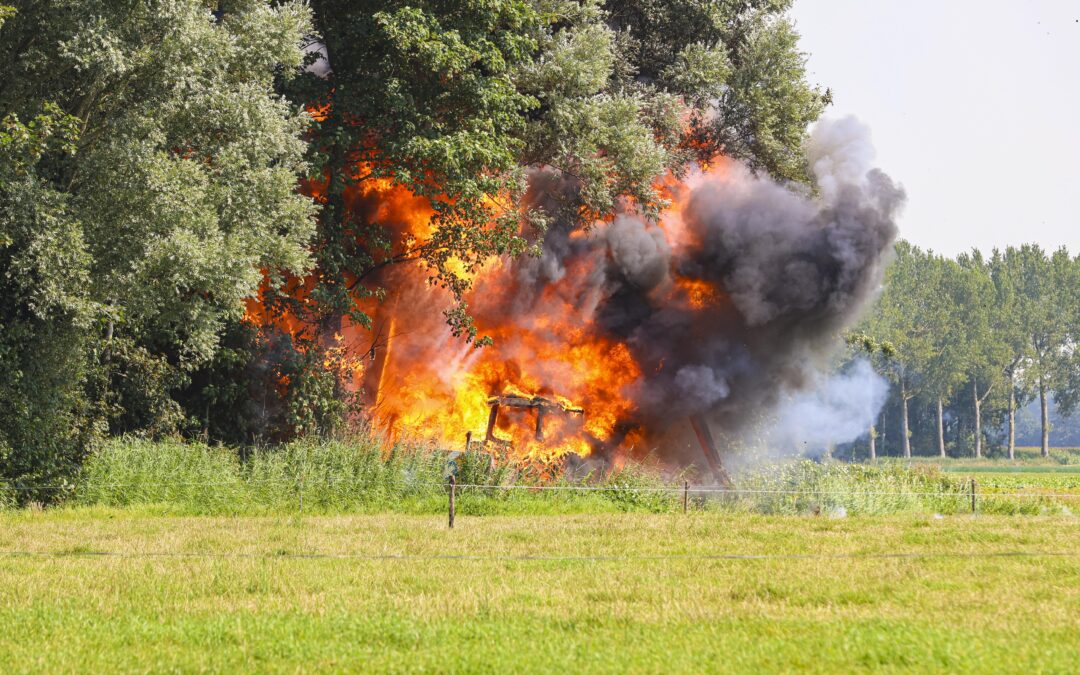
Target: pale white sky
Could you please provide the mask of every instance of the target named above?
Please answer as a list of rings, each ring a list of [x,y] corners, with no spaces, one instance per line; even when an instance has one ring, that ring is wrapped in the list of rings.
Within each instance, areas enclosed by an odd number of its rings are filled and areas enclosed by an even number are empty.
[[[901,221],[901,237],[949,256],[968,249],[1036,242],[1051,250],[1065,244],[1074,255],[1080,253],[1080,0],[797,0],[792,13],[809,57],[810,80],[833,89],[834,103],[828,115],[855,115],[871,126],[879,166],[907,188],[909,202]]]

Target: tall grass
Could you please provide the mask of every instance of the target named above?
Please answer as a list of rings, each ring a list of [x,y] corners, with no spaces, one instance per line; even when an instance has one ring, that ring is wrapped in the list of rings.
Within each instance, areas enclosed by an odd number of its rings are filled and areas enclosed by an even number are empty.
[[[172,513],[199,514],[309,512],[319,513],[368,512],[438,513],[446,509],[450,453],[422,444],[398,444],[387,452],[371,437],[361,436],[336,441],[303,441],[241,454],[232,449],[172,441],[152,442],[127,437],[109,443],[88,459],[72,500],[78,505],[146,506]],[[482,452],[455,453],[454,464],[458,490],[457,508],[462,514],[604,512],[631,510],[659,512],[674,509],[680,504],[678,496],[656,490],[641,492],[633,488],[662,486],[659,473],[632,466],[603,476],[588,475],[591,485],[610,489],[586,492],[542,489],[571,485],[565,476],[541,476],[529,465],[510,462],[494,463]]]
[[[232,514],[387,512],[420,514],[445,512],[449,453],[426,444],[398,444],[388,451],[372,438],[360,435],[340,441],[305,441],[240,453],[234,449],[173,441],[152,442],[134,438],[114,439],[91,456],[66,503],[87,506],[138,507],[164,513],[217,515]],[[970,482],[930,465],[867,465],[802,461],[763,466],[739,475],[731,492],[704,490],[690,494],[694,508],[773,514],[884,514],[904,512],[962,513],[970,510]],[[558,472],[539,472],[528,463],[494,462],[486,453],[455,453],[458,512],[466,515],[677,511],[682,508],[682,476],[665,476],[658,467],[630,463],[618,469],[579,476]],[[1014,498],[982,493],[978,510],[985,513],[1060,513],[1069,502],[1041,496]],[[0,505],[13,501],[0,490]]]

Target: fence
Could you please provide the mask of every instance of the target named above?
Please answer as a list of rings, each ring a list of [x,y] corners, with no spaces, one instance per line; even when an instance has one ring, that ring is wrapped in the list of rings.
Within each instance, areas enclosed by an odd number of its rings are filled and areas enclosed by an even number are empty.
[[[828,510],[880,498],[923,506],[951,506],[951,513],[1015,513],[1015,509],[1000,509],[1001,504],[1039,503],[1039,512],[1053,511],[1068,513],[1068,506],[1080,499],[1080,492],[995,491],[982,489],[974,479],[958,485],[964,489],[942,490],[856,490],[732,487],[692,484],[643,486],[625,485],[572,485],[459,483],[453,475],[445,482],[417,481],[410,484],[410,488],[428,491],[431,496],[424,513],[435,513],[442,508],[449,530],[461,525],[457,518],[459,506],[465,505],[467,514],[474,498],[497,499],[510,495],[524,494],[542,500],[557,495],[594,495],[621,501],[630,498],[662,499],[666,512],[688,514],[694,510],[727,509],[752,512],[791,512],[772,508],[778,499],[797,506],[794,512],[828,515]],[[528,562],[561,561],[597,562],[638,561],[729,560],[733,561],[873,558],[883,559],[1080,557],[1080,551],[964,551],[825,553],[764,553],[710,552],[652,555],[515,555],[503,553],[476,555],[467,553],[427,554],[339,552],[311,550],[302,544],[299,551],[252,552],[248,551],[118,551],[73,549],[49,551],[0,549],[0,556],[30,558],[63,557],[110,559],[127,558],[191,558],[328,559],[407,562],[444,560]],[[188,488],[209,493],[229,488],[273,487],[292,498],[292,512],[305,516],[305,509],[318,511],[322,503],[310,492],[313,485],[334,486],[341,492],[352,492],[357,476],[292,477],[221,481],[154,481],[99,483],[91,486],[69,485],[15,485],[0,488],[9,492],[57,490],[77,497],[79,490],[93,489],[98,496],[125,495],[154,488]]]
[[[1052,506],[1064,512],[1080,498],[1080,492],[1012,491],[982,490],[974,478],[957,490],[881,490],[730,487],[692,484],[648,486],[622,485],[574,485],[458,483],[453,475],[446,482],[402,481],[396,495],[428,496],[423,509],[429,513],[434,505],[432,499],[443,492],[449,527],[453,527],[459,499],[478,495],[497,500],[516,493],[534,496],[548,494],[595,495],[633,507],[652,504],[656,510],[688,512],[692,509],[726,508],[765,512],[817,512],[832,509],[880,512],[926,509],[937,506],[950,513],[970,512],[974,514],[984,510],[994,513],[1034,512],[1024,504],[1036,505],[1041,512]],[[262,505],[270,509],[293,508],[305,513],[305,495],[315,510],[331,511],[345,503],[344,510],[353,510],[371,496],[372,486],[356,487],[364,478],[355,476],[292,477],[219,481],[153,481],[78,484],[0,486],[0,494],[40,494],[54,491],[79,504],[120,506],[144,503],[164,503],[194,498],[207,499],[208,508],[213,511],[213,497],[229,496],[231,490],[272,497]]]

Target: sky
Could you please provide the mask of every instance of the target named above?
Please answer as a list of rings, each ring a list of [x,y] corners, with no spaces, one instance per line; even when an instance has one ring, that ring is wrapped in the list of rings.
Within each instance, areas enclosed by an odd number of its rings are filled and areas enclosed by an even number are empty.
[[[909,202],[900,220],[901,236],[918,245],[950,256],[974,247],[982,249],[1033,242],[1051,250],[1065,245],[1073,255],[1080,254],[1080,1],[1016,0],[797,0],[792,12],[808,60],[809,80],[832,89],[834,100],[828,116],[854,115],[871,126],[878,165],[906,188]]]

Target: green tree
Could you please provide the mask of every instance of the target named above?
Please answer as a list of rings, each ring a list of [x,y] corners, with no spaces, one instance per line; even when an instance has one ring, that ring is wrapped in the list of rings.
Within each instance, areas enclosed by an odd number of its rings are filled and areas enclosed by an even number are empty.
[[[300,3],[240,0],[217,3],[215,13],[202,0],[130,1],[86,0],[33,0],[0,26],[0,115],[13,139],[3,157],[1,280],[26,287],[5,296],[6,359],[33,362],[37,343],[54,332],[79,333],[80,340],[62,341],[64,382],[39,377],[40,398],[6,399],[6,414],[36,420],[49,393],[84,388],[113,431],[174,428],[183,418],[168,389],[181,385],[192,368],[212,357],[225,324],[242,315],[244,299],[255,295],[264,270],[305,271],[315,206],[294,189],[304,170],[306,114],[274,93],[276,82],[299,69],[303,56],[301,41],[310,31],[310,12]],[[11,446],[10,453],[26,453],[57,436],[43,433],[38,440]],[[5,372],[6,385],[19,383]]]
[[[1020,292],[1019,281],[1013,253],[994,249],[988,263],[994,290],[993,304],[996,319],[994,329],[1006,348],[1004,372],[1008,393],[1006,408],[1007,440],[1007,452],[1010,460],[1015,459],[1016,435],[1016,411],[1029,400],[1031,388],[1026,385],[1022,377],[1024,364],[1029,360],[1030,342],[1025,330],[1024,299]]]
[[[998,314],[994,305],[995,293],[989,270],[981,254],[977,250],[957,257],[957,273],[953,280],[955,293],[954,306],[960,333],[958,342],[961,346],[961,361],[964,373],[970,385],[973,427],[973,456],[980,459],[983,455],[983,406],[987,399],[1001,383],[1005,373],[1008,350],[998,326]]]
[[[791,0],[742,0],[735,2],[688,0],[609,0],[604,4],[610,23],[620,34],[620,54],[626,75],[660,91],[672,93],[693,104],[688,132],[691,147],[707,157],[719,152],[744,160],[751,166],[783,179],[807,181],[802,151],[807,125],[816,120],[832,96],[806,83],[805,55],[798,50],[798,34],[784,14],[792,4]]]
[[[1060,363],[1060,370],[1056,379],[1055,399],[1062,414],[1071,416],[1080,406],[1080,254],[1071,259],[1071,264],[1066,262],[1064,253],[1058,263],[1058,276],[1062,284],[1062,313],[1066,326],[1066,348]]]
[[[328,178],[315,250],[319,272],[311,306],[275,297],[284,306],[335,329],[341,315],[369,325],[360,302],[381,292],[374,278],[379,270],[408,261],[423,266],[460,301],[446,314],[456,333],[477,337],[461,298],[470,285],[468,273],[495,255],[531,252],[551,217],[569,218],[584,227],[628,200],[651,215],[661,203],[653,183],[666,170],[680,171],[693,157],[724,151],[785,178],[806,177],[802,149],[807,124],[818,117],[827,98],[805,83],[805,62],[790,24],[783,17],[787,2],[689,3],[507,0],[468,2],[381,0],[316,0],[312,5],[328,73],[311,73],[289,90],[294,99],[317,106],[326,116],[315,127],[312,146],[319,169]],[[419,241],[395,234],[367,214],[348,208],[346,194],[359,183],[391,179],[431,202],[431,234]],[[557,212],[522,208],[530,169],[557,170],[571,186]]]
[[[0,337],[0,480],[22,480],[38,484],[62,483],[80,460],[85,448],[88,410],[80,388],[84,371],[85,336],[93,319],[93,305],[85,291],[90,264],[79,223],[73,219],[66,195],[56,189],[42,176],[44,160],[51,155],[69,155],[75,151],[78,121],[51,104],[24,124],[15,114],[6,115],[0,125]],[[25,491],[20,496],[29,499],[48,498],[50,494]]]
[[[1062,382],[1062,374],[1067,371],[1070,352],[1070,318],[1068,309],[1074,301],[1070,289],[1070,278],[1073,273],[1074,263],[1065,250],[1061,248],[1049,257],[1038,245],[1024,245],[1019,248],[1008,247],[1001,255],[998,273],[1003,283],[1012,286],[1011,297],[1015,298],[1012,317],[1018,322],[1014,329],[1023,339],[1022,377],[1032,385],[1040,401],[1041,417],[1041,451],[1043,456],[1049,456],[1049,422],[1048,397]],[[1014,349],[1012,358],[1019,358]]]
[[[935,356],[935,318],[941,314],[936,308],[940,287],[936,279],[940,270],[932,255],[905,241],[896,243],[896,259],[887,271],[884,283],[884,292],[865,322],[862,330],[878,342],[892,344],[892,352],[884,366],[884,372],[897,387],[901,408],[901,446],[904,457],[911,457],[909,402],[929,387],[928,366]]]
[[[925,382],[924,394],[935,403],[936,441],[939,456],[946,457],[944,418],[944,401],[950,400],[964,380],[968,330],[958,309],[963,301],[962,295],[964,271],[955,261],[928,253],[927,278],[922,287],[928,296],[924,302],[924,319],[931,327],[930,342],[924,374]]]

